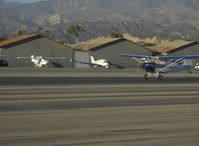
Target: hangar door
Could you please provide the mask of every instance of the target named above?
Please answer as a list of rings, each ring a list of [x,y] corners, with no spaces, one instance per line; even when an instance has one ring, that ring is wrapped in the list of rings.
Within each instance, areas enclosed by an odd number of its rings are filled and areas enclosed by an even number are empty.
[[[75,62],[75,67],[78,68],[89,68],[89,64],[85,64],[88,63],[90,63],[89,57],[89,53],[87,52],[79,51],[75,51],[75,56],[74,54]]]

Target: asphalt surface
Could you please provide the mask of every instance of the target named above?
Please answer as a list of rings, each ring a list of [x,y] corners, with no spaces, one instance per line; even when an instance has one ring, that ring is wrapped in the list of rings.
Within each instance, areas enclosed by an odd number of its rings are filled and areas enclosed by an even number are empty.
[[[154,78],[147,80],[142,79],[144,73],[129,69],[125,70],[73,69],[50,69],[46,68],[42,69],[24,68],[0,68],[0,145],[42,145],[92,145],[128,145],[130,146],[135,145],[150,146],[161,145],[166,146],[170,145],[183,146],[191,145],[196,146],[199,142],[199,75],[197,71],[192,74],[179,73],[162,75],[165,76],[161,82]]]

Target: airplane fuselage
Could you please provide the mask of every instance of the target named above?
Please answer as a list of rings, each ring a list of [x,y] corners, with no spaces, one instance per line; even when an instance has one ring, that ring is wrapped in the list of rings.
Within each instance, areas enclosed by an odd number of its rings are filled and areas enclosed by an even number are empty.
[[[173,66],[165,69],[163,70],[161,69],[165,67],[166,66],[162,65],[152,62],[148,62],[150,63],[143,63],[141,67],[143,69],[147,72],[154,73],[158,72],[160,73],[164,73],[177,72],[190,70],[192,66],[191,65],[177,64],[177,63]]]
[[[155,66],[158,64],[152,62],[150,63],[143,63],[141,67],[143,69],[147,72],[149,72],[154,73],[156,68]]]

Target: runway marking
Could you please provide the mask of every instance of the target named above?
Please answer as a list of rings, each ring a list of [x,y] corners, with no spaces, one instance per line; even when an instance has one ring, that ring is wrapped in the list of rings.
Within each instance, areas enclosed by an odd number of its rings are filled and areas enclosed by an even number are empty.
[[[119,84],[114,84],[102,85],[98,85],[93,84],[89,85],[62,85],[56,86],[58,85],[52,86],[46,86],[46,84],[44,88],[44,85],[40,85],[39,87],[39,85],[30,87],[25,86],[23,87],[24,86],[20,87],[18,86],[10,87],[0,86],[0,90],[22,90],[39,89],[64,89],[68,88],[66,89],[79,88],[121,88],[121,85]],[[191,84],[159,84],[158,87],[166,87],[170,86],[181,87],[198,87],[199,85],[198,83],[193,83]],[[142,85],[136,84],[122,84],[122,88],[139,87],[157,87],[157,85],[155,84],[140,84]]]

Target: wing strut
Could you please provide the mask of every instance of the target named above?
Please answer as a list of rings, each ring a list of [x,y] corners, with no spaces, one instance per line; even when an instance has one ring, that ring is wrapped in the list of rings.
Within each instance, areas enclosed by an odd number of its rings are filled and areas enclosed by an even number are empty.
[[[182,61],[183,59],[184,58],[179,58],[181,59],[178,59],[175,61],[166,66],[158,71],[159,72],[160,72],[168,68],[176,65],[177,63]]]

